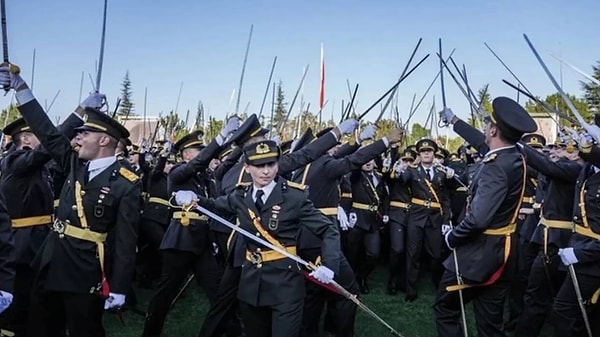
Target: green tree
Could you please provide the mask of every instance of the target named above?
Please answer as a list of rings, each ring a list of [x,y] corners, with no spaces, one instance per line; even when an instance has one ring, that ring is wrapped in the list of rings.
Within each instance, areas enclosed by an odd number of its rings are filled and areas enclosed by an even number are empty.
[[[131,81],[129,77],[129,73],[127,69],[124,79],[122,83],[121,94],[121,100],[118,115],[123,116],[135,115],[134,110],[134,104],[132,98],[132,94],[133,94],[131,86]]]
[[[592,81],[587,82],[581,81],[580,83],[582,88],[584,92],[584,98],[586,102],[589,106],[590,111],[594,113],[600,113],[600,85],[598,85]],[[595,79],[600,81],[600,61],[597,61],[596,65],[592,65],[593,71],[592,75]]]
[[[489,89],[489,84],[487,84],[484,86],[478,91],[477,96],[478,101],[481,103],[480,105],[483,110],[488,113],[492,111],[492,108],[491,95],[488,89]]]
[[[221,130],[223,126],[223,120],[218,120],[213,117],[209,117],[209,121],[207,126],[205,130],[204,131],[206,140],[211,140],[217,136]]]
[[[565,102],[562,98],[559,93],[555,93],[546,97],[543,101],[550,107],[561,112],[565,113],[569,116],[575,118],[574,114],[570,110]],[[573,95],[567,94],[567,96],[585,120],[591,121],[592,114],[589,110],[588,104],[584,99],[580,99]],[[547,112],[547,110],[540,104],[532,100],[528,100],[525,105],[525,109],[529,112]],[[570,125],[571,123],[564,119],[560,118],[561,125]]]
[[[277,86],[276,93],[276,99],[275,106],[272,123],[269,124],[269,128],[276,132],[276,128],[281,128],[281,124],[283,123],[287,113],[286,107],[287,103],[285,101],[285,96],[284,92],[282,88],[282,81],[280,80]]]
[[[3,109],[2,108],[0,115],[0,123],[2,123],[3,127],[3,128],[7,125],[21,117],[20,113],[18,110],[16,105],[12,104],[7,108]]]
[[[181,138],[182,130],[187,133],[185,121],[180,119],[179,115],[175,113],[171,110],[165,117],[161,119],[161,127],[163,127],[168,138],[173,138],[177,139]]]

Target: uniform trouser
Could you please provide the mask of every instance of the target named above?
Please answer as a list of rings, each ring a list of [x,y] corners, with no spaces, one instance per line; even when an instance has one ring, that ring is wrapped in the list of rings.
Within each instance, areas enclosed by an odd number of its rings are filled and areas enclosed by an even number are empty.
[[[235,336],[240,335],[242,329],[237,315],[239,304],[237,296],[241,273],[241,267],[235,267],[227,265],[222,276],[215,299],[204,319],[199,335],[199,337],[221,337],[225,332],[229,336]]]
[[[150,219],[141,219],[139,229],[140,241],[145,248],[139,252],[139,256],[142,266],[143,276],[152,280],[159,277],[161,273],[161,256],[159,248],[161,242],[164,234],[164,225]]]
[[[227,243],[231,233],[226,233],[212,230],[212,237],[216,246],[215,256],[216,256],[219,263],[223,265],[226,263],[226,258],[228,250]],[[215,250],[215,247],[212,248]]]
[[[330,330],[334,333],[336,337],[352,337],[354,334],[354,326],[356,311],[356,305],[352,302],[344,297],[331,292],[309,280],[306,280],[306,289],[307,293],[305,298],[302,319],[301,337],[316,337],[320,336],[319,329],[319,324],[323,308],[327,301],[329,317],[326,317],[327,322],[331,323]],[[352,294],[357,294],[359,290],[352,269],[346,259],[342,254],[338,271],[334,279],[338,283]],[[320,254],[320,249],[311,249],[307,250],[299,251],[299,255],[306,260],[315,261]]]
[[[523,310],[523,301],[525,290],[527,286],[531,267],[539,251],[539,246],[528,241],[521,241],[518,248],[517,261],[517,274],[512,283],[509,296],[509,315],[508,322],[517,321]]]
[[[463,294],[464,304],[473,301],[474,311],[478,336],[482,337],[505,336],[502,330],[503,322],[502,315],[505,298],[509,288],[510,284],[508,272],[506,270],[496,282],[488,286],[474,287],[463,290]],[[448,285],[457,285],[457,280],[455,272],[446,269],[443,274],[438,289],[434,306],[434,313],[439,337],[462,337],[463,333],[461,315],[461,309],[458,291],[449,292],[445,290]],[[468,284],[473,282],[463,279]]]
[[[440,258],[442,241],[441,230],[429,225],[423,227],[419,226],[414,226],[409,223],[407,227],[406,247],[407,263],[407,286],[406,290],[407,294],[416,295],[417,291],[417,282],[419,274],[421,255],[423,248],[428,256],[431,260],[431,279],[433,284],[437,289],[443,270]]]
[[[405,243],[406,227],[404,223],[405,217],[405,211],[395,211],[390,212],[389,221],[390,249],[389,272],[389,282],[402,289],[405,289],[406,279],[406,262],[405,249],[406,241]]]
[[[358,279],[366,279],[375,268],[377,260],[379,257],[381,243],[380,242],[380,233],[373,225],[369,231],[357,227],[351,228],[348,232],[347,238],[348,250],[345,254]]]
[[[105,337],[105,332],[102,322],[102,318],[104,311],[104,300],[96,294],[84,294],[63,292],[43,291],[40,285],[36,285],[33,294],[30,321],[36,323],[28,325],[28,337],[61,337],[65,336],[65,328],[67,329],[70,337]]]
[[[582,314],[575,291],[574,285],[569,274],[563,282],[554,301],[551,319],[555,332],[555,336],[560,337],[583,336],[587,336]],[[593,336],[600,336],[600,330],[599,311],[596,304],[591,304],[589,301],[594,293],[600,288],[600,277],[582,274],[576,272],[578,284],[586,309]]]
[[[558,270],[562,263],[560,258],[557,254],[558,250],[555,245],[548,245],[548,260],[542,251],[540,252],[533,262],[531,269],[527,287],[525,291],[523,312],[519,318],[515,335],[526,337],[534,337],[539,335],[543,326],[545,319],[550,311],[553,299],[565,277],[565,271]]]
[[[299,336],[301,322],[302,312],[304,301],[299,300],[282,303],[270,306],[255,307],[240,300],[240,308],[244,325],[246,329],[246,333],[247,337],[295,337]]]
[[[0,316],[0,326],[2,329],[10,331],[14,333],[16,337],[25,336],[27,330],[30,307],[31,293],[34,281],[34,272],[28,264],[17,263],[15,267],[15,278],[13,294],[13,302]]]
[[[214,303],[218,288],[218,284],[222,273],[219,269],[216,261],[210,250],[205,250],[201,255],[197,255],[190,252],[169,249],[163,251],[163,263],[162,274],[157,286],[156,290],[148,305],[147,315],[142,336],[148,337],[161,335],[166,317],[171,307],[172,302],[175,298],[191,270],[197,281],[205,290],[210,303]]]

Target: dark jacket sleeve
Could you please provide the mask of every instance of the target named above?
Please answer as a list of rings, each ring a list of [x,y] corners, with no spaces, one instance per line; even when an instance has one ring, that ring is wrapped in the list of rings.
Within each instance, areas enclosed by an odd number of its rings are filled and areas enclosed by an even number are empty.
[[[163,173],[168,157],[163,155],[160,155],[157,161],[157,163],[152,170],[151,175],[153,177],[156,175],[161,174]]]
[[[361,168],[361,166],[385,151],[387,147],[383,141],[380,140],[362,148],[346,157],[326,162],[324,166],[323,173],[332,178],[338,178],[343,175],[354,170]]]
[[[308,145],[297,151],[283,156],[279,159],[279,173],[277,174],[284,176],[299,168],[303,167],[307,164],[315,160],[337,144],[337,137],[331,132],[327,132],[327,133]]]
[[[52,159],[52,158],[48,152],[40,146],[39,146],[32,150],[25,151],[19,155],[12,156],[8,156],[6,165],[11,167],[16,175],[27,176],[39,169]]]
[[[72,156],[78,155],[73,150],[69,139],[64,136],[53,124],[36,99],[31,101],[18,107],[21,114],[33,132],[38,138],[45,149],[49,152],[52,157],[60,166],[64,172],[68,172],[70,163]]]
[[[460,120],[454,124],[453,129],[455,133],[456,133],[468,142],[472,146],[476,148],[480,154],[484,154],[489,151],[489,147],[485,143],[485,137],[483,133],[467,123],[461,120]]]
[[[68,139],[72,139],[77,133],[77,131],[75,131],[75,127],[76,128],[83,125],[83,119],[78,115],[75,113],[71,113],[63,123],[58,126],[58,130]]]
[[[341,145],[337,151],[334,156],[334,158],[342,158],[353,153],[358,150],[361,146],[357,143],[351,144],[348,142],[346,142]]]
[[[470,211],[459,225],[452,230],[448,237],[448,242],[451,247],[455,248],[470,242],[473,237],[477,236],[487,229],[487,226],[507,195],[508,191],[508,178],[504,170],[498,165],[492,164],[484,164],[479,174],[478,187],[470,206]]]
[[[580,157],[587,162],[588,162],[597,167],[600,167],[600,148],[594,145],[588,150],[583,149],[579,151],[579,153]]]
[[[11,221],[9,216],[3,199],[0,197],[0,290],[7,291],[5,292],[13,293],[15,277],[15,260],[16,256]]]
[[[229,170],[237,163],[243,152],[241,147],[236,147],[226,158],[223,162],[222,161],[216,169],[215,168],[214,174],[215,180],[220,181]]]
[[[561,160],[554,162],[544,155],[533,149],[527,145],[523,145],[522,149],[526,156],[526,160],[527,164],[535,169],[545,176],[548,177],[565,181],[576,181],[582,166],[575,162],[566,160]]]
[[[199,154],[193,159],[187,163],[183,165],[177,167],[172,170],[169,175],[169,179],[176,184],[180,184],[190,179],[193,175],[202,170],[206,168],[212,159],[216,157],[221,150],[221,146],[219,146],[215,140],[214,140],[209,143],[207,147],[201,150]]]

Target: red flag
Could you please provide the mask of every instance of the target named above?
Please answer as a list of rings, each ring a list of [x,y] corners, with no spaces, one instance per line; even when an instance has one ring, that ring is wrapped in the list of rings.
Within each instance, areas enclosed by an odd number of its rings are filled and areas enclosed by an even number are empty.
[[[319,108],[322,109],[324,105],[324,100],[325,92],[324,94],[325,86],[325,68],[324,59],[323,44],[321,44],[321,53],[320,74],[320,81],[319,102]]]

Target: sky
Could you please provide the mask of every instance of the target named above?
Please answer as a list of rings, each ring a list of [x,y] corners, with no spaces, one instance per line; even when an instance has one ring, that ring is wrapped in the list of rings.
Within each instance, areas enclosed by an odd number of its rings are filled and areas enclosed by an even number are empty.
[[[191,127],[199,99],[204,103],[206,114],[218,118],[234,112],[237,96],[231,100],[233,90],[237,92],[250,26],[254,27],[240,100],[240,113],[248,104],[248,113],[257,113],[260,108],[273,58],[278,57],[273,79],[281,82],[289,103],[297,89],[305,65],[309,67],[302,93],[304,101],[311,104],[312,112],[318,107],[320,46],[324,45],[326,73],[324,118],[339,120],[342,100],[349,101],[346,79],[353,85],[360,83],[356,101],[359,112],[365,109],[396,82],[418,39],[424,38],[413,64],[430,52],[430,58],[399,86],[400,117],[406,120],[414,93],[420,97],[439,70],[438,39],[442,38],[445,55],[455,48],[453,59],[460,65],[466,64],[470,86],[477,89],[488,83],[492,97],[505,96],[516,98],[515,92],[500,81],[504,79],[516,82],[484,46],[485,41],[496,51],[534,94],[544,97],[556,91],[522,38],[522,33],[527,34],[565,91],[580,96],[580,76],[550,56],[557,55],[586,72],[600,59],[600,45],[596,29],[597,15],[600,11],[600,2],[596,0],[561,1],[475,0],[444,1],[440,0],[407,1],[393,0],[315,0],[293,1],[248,0],[210,1],[185,0],[171,1],[109,0],[101,92],[107,95],[111,110],[120,94],[122,78],[129,70],[136,114],[144,114],[144,93],[147,88],[147,116],[156,116],[176,108],[180,87],[181,95],[177,111],[183,117],[189,108]],[[33,92],[43,106],[49,105],[56,93],[61,90],[49,113],[53,120],[72,112],[79,102],[81,75],[84,71],[83,100],[92,89],[90,75],[95,79],[101,36],[103,0],[6,0],[10,61],[21,66],[22,77],[30,84],[34,73]],[[468,103],[447,74],[445,80],[447,103],[459,117],[468,118]],[[414,118],[414,122],[424,122],[434,98],[439,111],[442,105],[440,84],[436,83]],[[0,98],[2,107],[10,104],[11,95]],[[379,109],[375,109],[365,118],[372,121],[377,117]],[[263,114],[270,115],[270,94]],[[34,48],[36,52],[35,71],[32,66]],[[292,116],[297,114],[298,102]]]

